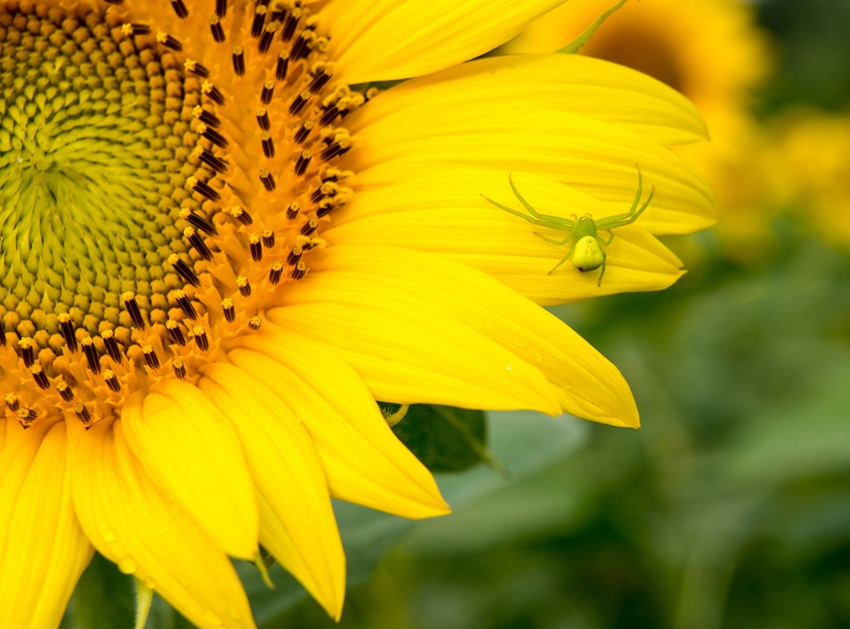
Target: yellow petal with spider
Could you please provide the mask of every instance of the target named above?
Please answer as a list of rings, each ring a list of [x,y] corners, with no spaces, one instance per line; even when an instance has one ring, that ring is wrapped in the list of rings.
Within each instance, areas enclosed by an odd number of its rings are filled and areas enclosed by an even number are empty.
[[[592,118],[553,109],[538,109],[531,124],[519,97],[513,108],[483,100],[475,107],[457,110],[433,100],[430,124],[422,124],[415,113],[408,116],[401,113],[386,121],[377,121],[357,132],[364,149],[351,159],[350,167],[358,170],[357,184],[363,190],[409,180],[429,172],[466,168],[535,173],[555,179],[596,198],[609,207],[611,215],[622,212],[631,205],[635,194],[637,165],[642,169],[645,185],[655,185],[655,198],[641,219],[642,227],[655,234],[688,233],[713,224],[716,211],[716,199],[709,185],[700,174],[669,150],[628,130]]]
[[[638,427],[640,421],[630,389],[618,370],[583,339],[558,319],[479,271],[427,254],[394,248],[337,246],[327,250],[317,257],[314,272],[286,295],[287,309],[305,305],[332,302],[368,310],[370,303],[388,299],[404,304],[413,296],[439,306],[441,312],[501,346],[520,360],[532,365],[546,376],[564,411],[581,417],[614,425]]]
[[[202,370],[206,377],[199,382],[199,388],[228,418],[236,428],[244,445],[248,465],[257,488],[260,511],[260,542],[323,606],[334,619],[339,619],[345,592],[345,559],[330,501],[325,473],[315,446],[303,425],[275,393],[245,371],[233,365],[213,363]]]
[[[622,127],[661,145],[688,143],[706,139],[708,134],[705,123],[695,105],[676,91],[653,78],[629,68],[604,61],[576,55],[519,55],[476,60],[433,75],[408,81],[382,94],[346,122],[354,133],[380,120],[418,115],[419,123],[426,126],[441,114],[432,108],[433,101],[442,102],[441,108],[459,110],[475,109],[485,102],[496,108],[515,109],[519,94],[526,110],[541,107],[582,115]]]
[[[448,509],[431,474],[401,443],[387,426],[369,390],[356,372],[329,349],[283,330],[239,340],[241,347],[230,352],[229,359],[277,392],[278,397],[301,419],[316,444],[324,466],[332,496],[404,517],[416,519],[446,514]]]
[[[476,57],[509,40],[539,16],[562,4],[566,0],[469,0],[459,3],[448,0],[375,0],[371,2],[352,2],[348,0],[337,0],[322,10],[322,16],[332,25],[330,54],[338,58],[339,73],[348,84],[406,78],[427,74]]]
[[[64,421],[51,426],[41,425],[31,428],[0,459],[0,530],[4,531],[0,546],[0,626],[18,629],[51,629],[59,625],[77,581],[93,555],[93,548],[80,526],[71,498],[71,484],[66,459],[68,448]]]
[[[257,551],[258,518],[253,485],[246,464],[238,434],[218,409],[196,387],[178,380],[170,379],[163,381],[142,399],[140,394],[126,403],[122,417],[127,442],[148,473],[216,542],[224,553],[244,559],[252,559]]]
[[[332,245],[365,245],[376,242],[401,246],[434,253],[485,271],[523,295],[542,305],[552,305],[597,296],[625,292],[659,290],[668,287],[682,275],[681,263],[671,251],[640,227],[642,217],[636,224],[615,229],[613,242],[605,247],[608,257],[606,274],[601,286],[597,286],[598,273],[581,274],[570,266],[548,273],[568,251],[568,245],[558,246],[544,242],[535,232],[554,239],[564,239],[570,232],[540,228],[495,207],[480,196],[482,192],[503,204],[528,214],[513,194],[506,173],[493,170],[457,170],[434,173],[411,181],[359,192],[325,234]],[[518,190],[539,212],[571,220],[571,215],[591,214],[596,219],[628,211],[628,206],[614,208],[549,178],[515,172],[513,178]]]
[[[129,448],[120,420],[113,423],[106,421],[99,422],[78,442],[73,461],[73,490],[74,504],[85,532],[99,552],[118,565],[121,571],[135,576],[157,592],[200,629],[255,629],[248,601],[231,563],[215,542],[179,507],[162,495]]]

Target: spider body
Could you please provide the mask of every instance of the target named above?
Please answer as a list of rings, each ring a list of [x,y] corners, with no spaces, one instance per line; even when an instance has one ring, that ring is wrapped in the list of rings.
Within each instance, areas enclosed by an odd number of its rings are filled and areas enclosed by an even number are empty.
[[[551,215],[540,214],[524,199],[515,186],[509,174],[509,182],[516,197],[529,213],[529,215],[505,206],[481,194],[488,201],[499,208],[537,226],[567,232],[567,236],[562,240],[552,239],[537,232],[533,232],[546,242],[560,246],[569,246],[568,253],[548,272],[551,274],[570,259],[575,268],[581,272],[589,272],[602,268],[598,281],[599,287],[605,272],[607,257],[604,247],[610,244],[614,237],[612,230],[635,222],[648,206],[654,195],[654,186],[647,200],[638,208],[642,195],[642,175],[638,165],[638,188],[632,205],[629,212],[596,220],[589,213],[579,217],[572,215],[572,219]],[[599,236],[600,232],[607,232],[608,236],[607,240]]]

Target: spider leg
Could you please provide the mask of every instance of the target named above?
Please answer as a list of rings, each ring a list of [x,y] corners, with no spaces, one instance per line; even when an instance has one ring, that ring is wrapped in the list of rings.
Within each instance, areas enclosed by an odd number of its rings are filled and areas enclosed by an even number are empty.
[[[605,241],[600,237],[597,234],[596,238],[598,242],[602,245],[606,246],[610,244],[613,240],[614,236],[613,232],[609,230],[605,230],[603,231],[608,231],[610,238],[606,241]]]
[[[608,217],[601,219],[595,221],[598,230],[602,231],[606,231],[634,223],[647,208],[653,199],[655,190],[653,185],[650,195],[646,201],[637,211]]]
[[[538,212],[524,199],[515,186],[512,180],[512,175],[509,174],[509,182],[515,195],[525,208],[536,218],[555,222],[574,223],[574,222],[559,216],[543,214]]]
[[[559,261],[556,266],[551,269],[548,274],[550,275],[568,260],[573,255],[575,248],[576,243],[574,242],[570,247],[569,251],[566,256]]]
[[[545,241],[549,243],[561,246],[565,245],[573,238],[572,234],[566,238],[562,241],[554,240],[556,239],[549,238],[543,235],[538,232],[534,232],[534,234],[539,236]]]
[[[574,225],[571,221],[557,217],[548,217],[544,215],[540,218],[533,217],[503,205],[481,194],[483,198],[495,206],[511,214],[519,217],[534,225],[559,230],[571,230]]]
[[[598,287],[601,287],[601,282],[603,277],[605,273],[607,262],[607,255],[603,248],[602,252],[603,260],[601,267],[601,272],[598,281]]]

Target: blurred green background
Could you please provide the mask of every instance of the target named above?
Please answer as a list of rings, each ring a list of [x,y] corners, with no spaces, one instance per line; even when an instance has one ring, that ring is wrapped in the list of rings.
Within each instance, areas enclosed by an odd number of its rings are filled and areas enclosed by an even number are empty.
[[[635,394],[644,424],[640,431],[612,428],[565,417],[554,419],[527,413],[492,413],[488,418],[486,444],[498,464],[483,462],[462,473],[438,473],[439,483],[456,512],[437,521],[411,522],[343,504],[336,505],[348,559],[350,586],[340,629],[658,629],[850,628],[850,240],[836,236],[835,224],[850,233],[850,181],[844,181],[848,196],[839,196],[832,181],[797,185],[805,194],[772,196],[770,177],[785,159],[771,136],[788,132],[782,117],[805,106],[808,116],[846,124],[850,109],[850,0],[767,0],[753,7],[754,23],[766,35],[773,69],[742,98],[761,140],[740,150],[761,150],[737,158],[760,165],[768,178],[745,192],[718,188],[720,198],[731,197],[717,230],[667,241],[689,271],[672,289],[659,293],[616,296],[552,309],[622,369]],[[132,584],[109,564],[97,557],[79,585],[64,627],[132,627]],[[278,590],[268,591],[253,566],[239,564],[260,629],[334,627],[319,606],[276,566],[271,571]],[[189,625],[158,599],[147,628],[178,629]],[[460,433],[446,428],[447,439],[463,443],[483,435],[474,418]],[[850,177],[850,150],[824,178]],[[746,233],[733,222],[739,210],[750,217]],[[410,417],[397,427],[401,434],[415,424]],[[727,42],[712,42],[720,56]]]

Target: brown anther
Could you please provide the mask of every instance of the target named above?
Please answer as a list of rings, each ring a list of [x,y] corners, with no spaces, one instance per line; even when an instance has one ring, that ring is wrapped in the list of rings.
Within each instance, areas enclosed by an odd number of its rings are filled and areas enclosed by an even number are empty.
[[[240,222],[244,225],[249,225],[253,223],[253,219],[249,213],[245,209],[240,206],[233,206],[230,210],[230,214]]]
[[[289,221],[294,220],[297,216],[300,210],[300,203],[294,200],[288,207],[286,211],[286,216]]]
[[[321,184],[311,195],[311,201],[318,203],[323,198],[327,196],[334,196],[337,192],[339,188],[334,182],[329,182],[329,181]]]
[[[323,68],[314,78],[308,86],[308,90],[314,94],[320,91],[329,81],[333,77],[333,72],[330,72]]]
[[[281,40],[285,42],[290,41],[294,35],[295,31],[302,14],[302,10],[299,8],[295,8],[289,15],[282,31]]]
[[[293,100],[289,107],[289,113],[293,115],[299,114],[304,108],[308,102],[312,94],[308,91],[301,91]]]
[[[151,28],[149,25],[137,23],[127,24],[122,25],[121,29],[123,34],[127,36],[138,36],[147,35],[151,33]]]
[[[325,161],[326,161],[343,154],[350,150],[350,140],[343,138],[336,142],[335,142],[322,151],[320,158]]]
[[[175,38],[173,36],[162,31],[159,31],[156,36],[157,42],[169,49],[179,52],[183,50],[182,44]]]
[[[186,369],[184,364],[181,358],[175,357],[172,361],[172,365],[174,373],[177,378],[182,379],[186,376]]]
[[[116,393],[120,392],[121,388],[121,384],[119,379],[111,369],[106,369],[103,373],[103,377],[105,382],[109,389]]]
[[[270,229],[267,228],[262,231],[262,238],[263,246],[267,248],[273,248],[275,245],[275,236],[274,232]]]
[[[134,293],[130,292],[126,292],[122,294],[122,300],[134,326],[141,330],[146,330],[146,325]]]
[[[61,313],[58,317],[60,331],[66,343],[69,352],[74,353],[78,350],[78,346],[73,322],[69,314],[65,313]]]
[[[35,364],[30,367],[30,371],[35,381],[41,389],[45,390],[49,388],[50,384],[46,374],[40,364]]]
[[[151,345],[146,345],[142,347],[142,350],[145,361],[150,368],[154,370],[158,369],[160,366],[160,362],[158,357]]]
[[[201,92],[210,98],[215,103],[222,106],[225,104],[225,98],[221,91],[209,81],[205,81],[201,87]]]
[[[270,283],[274,285],[278,284],[281,278],[283,269],[283,265],[279,262],[275,262],[270,269],[268,278]]]
[[[191,59],[187,59],[184,63],[184,67],[186,71],[196,75],[196,76],[207,79],[210,75],[208,68],[196,61]]]
[[[316,216],[320,218],[329,214],[336,206],[334,200],[330,198],[325,198],[320,201],[318,205],[318,209],[316,211]]]
[[[254,38],[258,38],[263,33],[263,29],[265,22],[266,14],[268,10],[266,6],[260,5],[256,7],[252,24],[251,36]]]
[[[333,105],[325,111],[320,119],[320,124],[324,126],[330,124],[341,112],[337,105]]]
[[[227,0],[216,0],[216,14],[219,18],[223,19],[226,15],[227,11]]]
[[[184,290],[177,290],[172,294],[177,304],[189,319],[194,320],[198,317],[197,312]]]
[[[20,407],[20,402],[16,395],[11,393],[5,395],[5,402],[7,406],[12,412],[16,412]]]
[[[261,261],[263,256],[263,247],[260,241],[260,237],[255,234],[251,234],[249,238],[249,242],[252,259],[256,262]]]
[[[194,335],[195,341],[198,347],[202,351],[207,351],[209,348],[209,339],[203,326],[198,325],[193,327],[192,331]]]
[[[301,235],[308,236],[315,232],[318,226],[318,221],[312,218],[304,224],[300,230]]]
[[[300,154],[296,162],[295,166],[294,171],[297,176],[303,176],[306,172],[312,158],[312,151],[305,149]]]
[[[200,280],[192,268],[185,263],[176,253],[169,256],[168,261],[185,282],[195,287],[199,287],[201,283]]]
[[[191,227],[187,227],[184,231],[184,236],[198,253],[204,260],[210,260],[213,258],[213,254],[205,242],[197,233],[195,229]]]
[[[232,60],[234,72],[238,76],[244,76],[246,69],[245,62],[244,49],[242,45],[233,46],[232,53]]]
[[[221,125],[221,120],[213,113],[198,105],[193,108],[193,116],[210,127],[218,129]]]
[[[311,31],[304,30],[299,36],[293,45],[291,51],[291,58],[295,61],[305,58],[309,55],[311,48],[311,44],[315,39],[315,34]]]
[[[258,50],[261,54],[265,54],[269,49],[273,41],[277,28],[280,25],[273,21],[266,25],[258,44]]]
[[[86,429],[87,430],[91,427],[92,417],[90,412],[82,402],[77,402],[74,406],[74,411],[79,420],[81,421]]]
[[[31,339],[26,337],[19,340],[19,345],[22,358],[26,367],[32,366],[35,360],[35,342]]]
[[[210,235],[217,235],[218,231],[215,225],[207,218],[201,214],[197,214],[186,208],[183,208],[180,212],[180,217],[190,223],[194,227]]]
[[[19,408],[16,412],[20,422],[24,429],[31,427],[32,423],[37,417],[37,413],[35,410],[26,408]]]
[[[259,178],[268,192],[274,191],[276,187],[276,183],[273,176],[269,170],[264,168],[259,171]]]
[[[225,161],[217,157],[210,151],[199,144],[193,152],[196,157],[210,168],[218,173],[222,173],[226,172],[228,165]]]
[[[249,328],[253,330],[257,330],[261,327],[262,319],[257,316],[253,316],[249,321]]]
[[[212,35],[214,40],[218,43],[223,43],[226,39],[224,30],[220,22],[220,17],[217,15],[212,15],[209,19],[209,23]]]
[[[255,110],[256,118],[259,126],[262,130],[266,131],[270,129],[270,121],[267,110],[264,108],[259,108]]]
[[[275,156],[275,149],[273,141],[271,135],[267,130],[261,136],[261,140],[263,151],[265,156],[270,159]]]
[[[286,261],[288,265],[292,266],[297,264],[301,257],[303,253],[303,247],[296,245],[290,252],[287,257]]]
[[[5,325],[2,318],[0,318],[0,347],[5,347],[7,344]]]
[[[116,339],[113,330],[105,330],[100,334],[106,348],[108,354],[116,363],[120,364],[123,357]]]
[[[55,387],[63,401],[68,402],[72,401],[74,396],[72,388],[64,381],[59,381]]]
[[[250,296],[252,291],[251,286],[248,279],[243,276],[239,276],[236,280],[236,285],[239,290],[240,294],[244,297]]]
[[[107,3],[113,5],[119,6],[123,4],[125,0],[103,0]]]
[[[169,337],[173,344],[177,344],[181,346],[186,346],[186,340],[178,323],[173,320],[168,320],[166,323],[166,327]]]
[[[198,133],[220,148],[224,148],[228,146],[229,143],[223,135],[208,125],[200,123],[197,128]]]
[[[184,0],[171,0],[172,7],[179,19],[184,19],[188,17],[189,13],[188,9],[183,1]]]
[[[295,143],[302,144],[308,137],[315,124],[312,120],[307,120],[300,126],[294,136]]]
[[[226,298],[222,300],[221,304],[224,315],[227,322],[234,322],[236,315],[235,307],[233,302],[231,298]]]
[[[193,176],[187,177],[187,185],[202,196],[211,201],[216,202],[221,200],[220,194],[206,183]]]
[[[307,271],[307,266],[303,261],[299,261],[293,269],[291,273],[291,277],[295,280],[300,280],[306,275]]]
[[[290,54],[288,50],[280,51],[278,58],[276,68],[275,76],[278,81],[283,81],[286,79],[289,67],[289,60]]]
[[[261,101],[264,105],[268,105],[272,101],[274,93],[275,85],[275,81],[271,80],[267,80],[263,85],[261,96]]]
[[[88,366],[91,371],[96,374],[99,374],[101,370],[98,353],[91,337],[86,337],[81,342],[83,352],[86,357]]]

